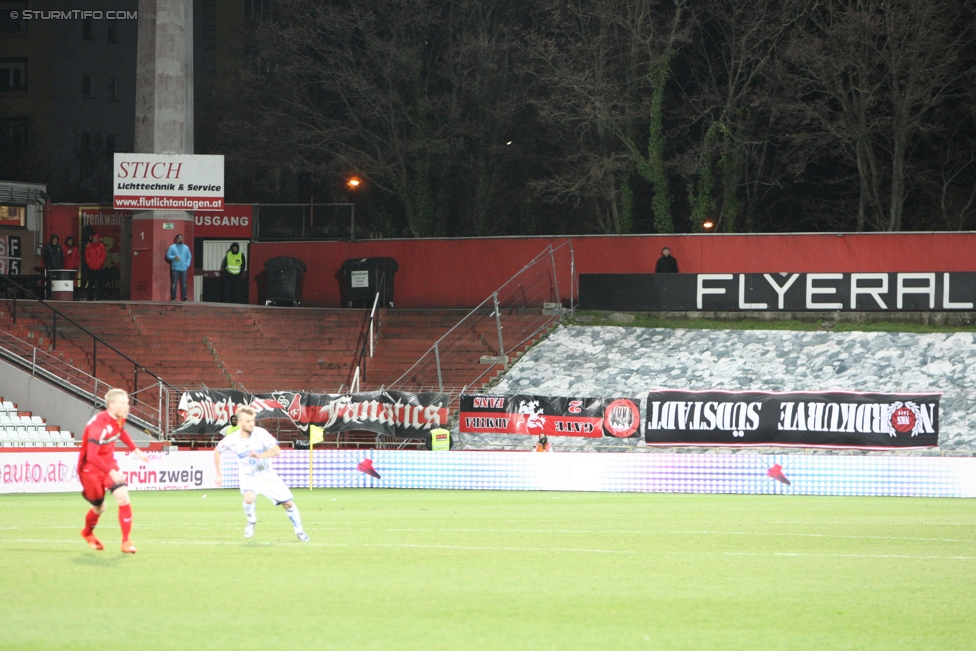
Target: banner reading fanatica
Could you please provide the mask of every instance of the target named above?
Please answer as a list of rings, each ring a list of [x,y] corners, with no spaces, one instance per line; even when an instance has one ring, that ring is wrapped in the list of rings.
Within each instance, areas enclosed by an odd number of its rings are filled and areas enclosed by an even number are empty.
[[[272,418],[288,418],[304,431],[310,423],[321,427],[327,432],[352,431],[368,431],[404,438],[422,438],[432,429],[446,425],[448,418],[449,395],[440,393],[412,393],[396,391],[383,391],[353,394],[321,394],[290,392],[275,392],[267,394],[253,394],[232,390],[194,390],[183,393],[178,408],[183,423],[174,431],[181,433],[216,433],[229,424],[230,417],[242,406],[249,406],[257,410],[257,419]]]
[[[649,392],[646,410],[645,439],[648,445],[752,445],[849,447],[864,448],[909,448],[938,446],[939,394],[894,394],[839,392],[793,392],[789,393],[661,390]]]
[[[520,395],[461,395],[460,402],[459,431],[463,433],[479,434],[486,433],[583,437],[594,438],[609,436],[624,438],[636,435],[640,425],[639,408],[635,402],[626,398],[578,398]]]

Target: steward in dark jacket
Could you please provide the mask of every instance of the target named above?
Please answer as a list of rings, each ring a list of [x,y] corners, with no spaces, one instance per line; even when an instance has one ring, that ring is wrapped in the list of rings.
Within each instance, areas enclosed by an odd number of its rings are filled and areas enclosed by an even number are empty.
[[[662,256],[657,260],[655,273],[679,273],[678,266],[676,259],[672,256],[669,248],[665,247],[662,251]]]

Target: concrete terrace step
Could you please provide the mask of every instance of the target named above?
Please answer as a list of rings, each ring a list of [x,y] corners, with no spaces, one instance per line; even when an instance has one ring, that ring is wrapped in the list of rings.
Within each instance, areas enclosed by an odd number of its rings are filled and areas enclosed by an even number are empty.
[[[66,303],[59,306],[66,314],[173,385],[226,387],[239,382],[252,391],[312,389],[334,391],[348,382],[353,360],[369,311],[202,304],[122,303]],[[471,310],[380,310],[376,324],[376,356],[365,362],[370,383],[387,384],[397,378]],[[494,354],[498,334],[491,322],[457,329],[462,340],[450,345],[451,360],[444,360],[442,371],[446,382],[464,385],[466,380],[485,372],[495,374],[495,367],[480,364],[481,356]],[[76,328],[59,325],[58,354],[86,371],[91,366],[90,338]],[[18,303],[18,333],[33,335],[33,341],[46,341],[50,334],[43,310],[24,311]],[[110,364],[111,353],[99,347],[99,379],[131,384],[131,368],[125,360]],[[503,326],[509,327],[509,313],[502,313]]]

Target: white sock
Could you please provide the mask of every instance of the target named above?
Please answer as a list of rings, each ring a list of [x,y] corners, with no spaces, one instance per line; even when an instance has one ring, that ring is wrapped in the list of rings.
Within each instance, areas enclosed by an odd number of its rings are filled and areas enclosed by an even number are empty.
[[[301,518],[297,505],[293,505],[290,509],[286,508],[285,510],[288,517],[292,523],[296,532],[302,531],[303,529],[302,525]]]
[[[252,502],[251,505],[244,501],[243,508],[245,513],[249,524],[256,524],[256,504]]]

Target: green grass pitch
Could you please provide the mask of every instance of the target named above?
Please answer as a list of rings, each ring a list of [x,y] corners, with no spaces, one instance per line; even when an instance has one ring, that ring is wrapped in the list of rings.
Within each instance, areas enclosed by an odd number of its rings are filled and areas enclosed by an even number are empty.
[[[976,511],[972,500],[713,495],[371,490],[297,490],[296,495],[311,542],[298,542],[283,511],[259,497],[257,535],[248,542],[242,537],[244,519],[237,490],[137,493],[133,494],[135,557],[120,554],[117,507],[111,503],[97,530],[107,549],[91,551],[79,536],[86,505],[79,495],[0,495],[0,648],[88,650],[297,649],[767,649],[976,649]]]

